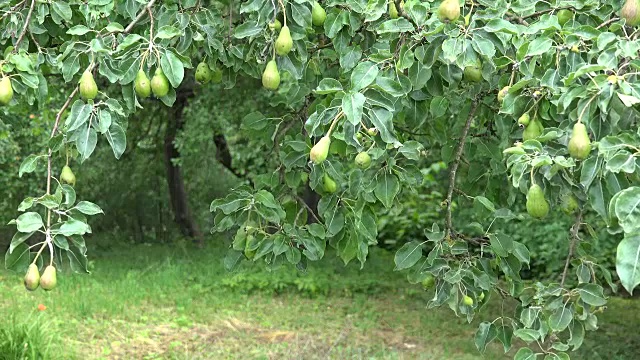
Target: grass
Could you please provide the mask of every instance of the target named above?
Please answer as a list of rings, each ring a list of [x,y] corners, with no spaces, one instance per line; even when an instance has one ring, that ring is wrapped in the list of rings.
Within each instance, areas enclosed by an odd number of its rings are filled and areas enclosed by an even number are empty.
[[[58,288],[51,292],[26,292],[21,283],[21,275],[0,271],[0,353],[5,354],[4,344],[9,335],[23,334],[12,342],[11,349],[20,349],[20,344],[41,351],[37,356],[29,355],[29,359],[373,359],[507,359],[498,345],[491,345],[483,358],[477,351],[472,339],[479,319],[470,325],[457,318],[447,309],[426,310],[427,294],[407,283],[402,274],[394,273],[392,255],[376,248],[362,272],[355,264],[345,267],[334,259],[311,265],[306,275],[287,268],[269,273],[255,266],[248,266],[233,274],[226,273],[222,266],[223,249],[217,247],[195,251],[176,251],[176,247],[139,245],[110,251],[93,257],[94,272],[89,276],[60,274]],[[576,358],[585,359],[632,359],[640,344],[640,337],[633,326],[640,320],[640,304],[631,300],[613,299],[608,310],[601,317],[601,332],[587,334],[587,341]],[[492,320],[499,312],[497,304],[478,316],[480,320]],[[21,358],[9,355],[0,355],[0,360]],[[37,310],[39,303],[48,307],[43,311]]]

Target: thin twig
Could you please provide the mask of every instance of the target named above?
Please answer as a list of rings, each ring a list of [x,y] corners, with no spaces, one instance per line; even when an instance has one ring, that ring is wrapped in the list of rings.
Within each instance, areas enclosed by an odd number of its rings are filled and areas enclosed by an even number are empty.
[[[303,206],[307,208],[307,209],[318,223],[322,223],[322,222],[314,212],[302,198],[296,194],[294,194],[294,195],[298,201],[302,203]]]
[[[570,240],[569,249],[561,279],[561,287],[563,287],[565,283],[569,268],[570,262],[574,254],[576,244],[579,240],[579,234],[580,228],[582,224],[582,211],[579,211],[576,217],[576,220],[571,229],[570,232],[571,239]]]
[[[144,17],[146,12],[154,5],[156,0],[151,0],[145,7],[129,25],[125,28],[124,33],[129,33],[138,22]]]
[[[32,0],[31,3],[24,25],[20,34],[14,46],[14,52],[17,52],[19,48],[20,43],[22,42],[27,32],[28,27],[35,5],[35,0]]]
[[[403,6],[401,6],[401,1],[403,0],[394,0],[394,4],[398,13],[401,17],[403,17],[409,21],[417,28],[419,27],[417,23],[406,13]]]
[[[478,101],[474,99],[464,128],[460,138],[453,163],[449,175],[449,186],[446,201],[447,210],[446,217],[445,236],[449,236],[452,228],[452,197],[455,187],[456,173],[464,150],[465,142],[470,126],[478,106]]]
[[[620,18],[614,17],[597,26],[596,29],[598,29],[598,30],[611,24],[616,21],[620,20]]]

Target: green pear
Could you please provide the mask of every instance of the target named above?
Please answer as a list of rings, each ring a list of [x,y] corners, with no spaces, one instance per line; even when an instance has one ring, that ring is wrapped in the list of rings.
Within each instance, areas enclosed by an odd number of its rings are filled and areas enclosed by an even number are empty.
[[[69,184],[73,186],[75,186],[76,182],[76,178],[70,167],[66,164],[62,169],[60,177],[60,181],[63,183]]]
[[[444,22],[445,20],[452,21],[456,21],[459,17],[461,13],[460,10],[460,6],[457,0],[444,0],[439,6],[437,11],[439,19]]]
[[[541,123],[538,119],[534,118],[534,119],[530,120],[529,124],[526,126],[523,132],[523,141],[528,141],[526,140],[534,139],[541,135],[544,128]]]
[[[217,66],[212,69],[211,70],[211,82],[215,84],[222,82],[223,75],[222,70],[218,67]]]
[[[543,190],[538,184],[533,184],[528,191],[526,205],[527,211],[532,217],[537,218],[544,218],[548,214],[549,210],[549,204],[545,199]]]
[[[27,290],[32,291],[36,290],[37,288],[40,284],[40,276],[39,271],[37,265],[33,264],[30,264],[24,279],[24,285]]]
[[[371,159],[370,155],[366,152],[361,152],[357,154],[355,158],[355,162],[357,166],[363,169],[365,169],[369,167],[371,163]]]
[[[592,145],[587,132],[585,124],[579,122],[574,125],[572,134],[568,144],[568,149],[570,156],[577,160],[583,160],[587,158],[591,150]]]
[[[310,152],[310,160],[316,165],[320,164],[325,161],[328,155],[330,145],[331,141],[329,136],[323,136],[312,148]]]
[[[337,190],[337,185],[335,181],[330,177],[326,174],[323,177],[323,187],[324,191],[331,194],[336,192]]]
[[[196,68],[195,76],[195,80],[199,83],[204,84],[208,83],[211,79],[211,71],[207,63],[205,62],[200,62]]]
[[[388,12],[391,19],[396,19],[400,16],[399,15],[398,11],[393,0],[389,0]]]
[[[136,94],[141,98],[146,98],[150,96],[151,92],[151,86],[150,81],[147,76],[143,69],[140,69],[136,77],[134,86]]]
[[[293,40],[290,33],[288,26],[283,26],[280,32],[278,37],[275,42],[276,53],[281,56],[286,56],[291,50],[293,46]]]
[[[276,90],[280,83],[280,76],[278,70],[277,65],[275,60],[270,60],[267,64],[265,69],[262,75],[262,83],[265,88],[271,90]]]
[[[4,105],[8,105],[11,101],[13,97],[13,89],[12,87],[10,78],[8,76],[4,76],[0,81],[0,104]]]
[[[151,80],[151,89],[155,97],[159,98],[167,95],[169,91],[169,82],[166,76],[160,67],[158,67],[155,72]]]
[[[271,30],[280,31],[282,27],[282,23],[277,19],[276,18],[273,22],[269,23],[269,27]]]
[[[97,96],[98,92],[98,88],[96,83],[91,72],[87,70],[85,70],[81,77],[79,85],[79,89],[80,95],[83,99],[88,100],[93,100]]]
[[[324,24],[326,17],[326,12],[324,8],[316,1],[314,1],[312,8],[312,24],[315,26],[321,26]]]
[[[422,285],[425,290],[427,290],[433,288],[435,284],[435,279],[433,275],[429,274],[428,274],[426,278],[422,281]]]
[[[518,124],[519,124],[526,127],[527,126],[529,125],[530,121],[530,115],[527,113],[523,113],[518,119]]]
[[[476,66],[466,66],[463,72],[463,76],[464,80],[471,82],[480,82],[482,79],[482,71],[480,67]]]
[[[567,22],[573,18],[574,14],[571,10],[567,9],[563,9],[559,11],[558,11],[557,15],[560,26],[564,26]]]
[[[474,302],[474,301],[470,296],[466,295],[463,296],[463,301],[464,305],[469,306],[473,306]]]
[[[45,269],[40,280],[40,287],[45,290],[49,291],[55,288],[57,284],[57,279],[56,270],[54,266],[50,265],[45,268]]]
[[[508,93],[510,88],[510,86],[506,86],[502,88],[498,93],[497,99],[501,104],[504,100],[504,99]]]
[[[561,208],[562,210],[565,214],[570,215],[576,212],[579,208],[579,203],[577,199],[573,194],[569,193],[562,195],[561,198]]]

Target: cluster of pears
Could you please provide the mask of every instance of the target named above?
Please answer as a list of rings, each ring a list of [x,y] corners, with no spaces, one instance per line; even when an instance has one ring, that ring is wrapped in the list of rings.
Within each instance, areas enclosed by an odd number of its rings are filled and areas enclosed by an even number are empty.
[[[52,265],[47,266],[41,276],[37,265],[32,263],[29,266],[26,274],[24,278],[24,285],[27,290],[32,291],[36,290],[40,286],[43,290],[49,291],[55,288],[57,284],[57,279],[56,268]]]
[[[212,70],[206,62],[201,61],[196,68],[195,79],[198,83],[202,84],[206,84],[210,82],[216,83],[220,83],[222,80],[222,74],[221,70],[216,67]]]
[[[331,142],[330,135],[324,135],[312,148],[309,156],[311,161],[316,165],[323,163],[326,159],[329,153]],[[363,170],[369,168],[372,162],[371,157],[366,151],[362,151],[355,156],[354,163]],[[325,173],[322,184],[325,191],[329,193],[334,193],[337,189],[337,184],[329,175]]]
[[[13,97],[13,89],[12,87],[10,78],[7,76],[3,76],[1,80],[0,81],[0,104],[3,105],[8,105],[11,101]]]
[[[65,165],[62,169],[60,176],[60,181],[61,183],[65,183],[70,185],[75,186],[76,182],[76,176],[68,165]]]
[[[286,24],[286,18],[284,27],[277,18],[275,21],[269,24],[269,28],[280,32],[274,44],[275,53],[280,56],[287,56],[293,47],[293,41],[289,27]],[[275,57],[267,63],[262,75],[262,83],[265,88],[274,91],[278,89],[280,82],[280,76]],[[326,10],[316,1],[313,2],[311,14],[312,19],[312,24],[315,26],[322,26],[326,19]]]
[[[534,139],[541,135],[544,129],[544,127],[541,122],[536,116],[532,119],[528,113],[524,113],[519,117],[518,122],[520,125],[525,127],[523,133],[523,141],[528,141],[526,140]]]
[[[626,25],[631,26],[636,26],[640,25],[640,0],[626,0],[621,10],[620,14],[621,18],[625,19]]]
[[[160,67],[157,67],[151,81],[147,76],[144,70],[140,69],[137,74],[134,84],[134,88],[137,95],[141,98],[146,98],[153,94],[157,99],[166,96],[169,92],[170,84],[168,79]]]
[[[457,20],[460,16],[461,12],[460,11],[460,5],[458,0],[444,0],[440,5],[437,10],[438,18],[442,21],[448,21],[452,22]]]

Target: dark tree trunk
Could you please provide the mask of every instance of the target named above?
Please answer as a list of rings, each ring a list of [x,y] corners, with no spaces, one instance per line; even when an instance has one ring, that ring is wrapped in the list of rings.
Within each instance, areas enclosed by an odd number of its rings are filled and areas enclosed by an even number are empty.
[[[320,198],[319,194],[310,188],[310,186],[306,183],[302,199],[307,206],[313,211],[313,213],[319,216],[318,211],[318,205]],[[317,222],[315,217],[312,214],[308,214],[307,219],[307,223],[311,224]]]
[[[176,101],[169,111],[164,141],[164,151],[165,165],[167,172],[167,181],[169,188],[169,193],[175,221],[184,235],[193,238],[196,243],[201,246],[203,245],[203,235],[198,225],[193,218],[188,202],[188,199],[180,166],[178,166],[171,160],[180,158],[180,154],[174,143],[178,131],[182,129],[184,124],[183,111],[188,102],[189,97],[193,95],[192,89],[189,88],[185,89],[178,89]]]

